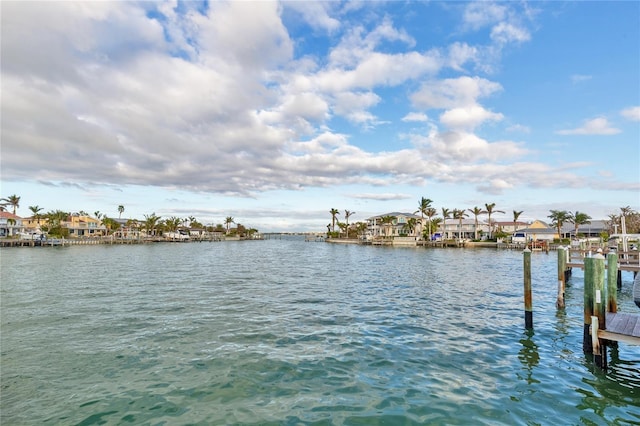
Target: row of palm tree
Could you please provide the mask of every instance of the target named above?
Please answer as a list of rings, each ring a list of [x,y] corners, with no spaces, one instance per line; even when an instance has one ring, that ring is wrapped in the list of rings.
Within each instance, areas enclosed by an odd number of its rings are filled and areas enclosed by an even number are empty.
[[[417,210],[413,214],[420,213],[420,223],[423,228],[423,236],[431,240],[434,232],[442,225],[442,230],[446,229],[447,219],[458,220],[460,230],[462,227],[462,219],[469,217],[469,212],[474,218],[474,239],[478,240],[479,217],[486,214],[489,225],[488,239],[493,239],[492,215],[506,212],[496,208],[496,203],[484,203],[484,208],[476,206],[469,209],[452,209],[441,207],[440,218],[436,209],[432,205],[434,201],[423,196],[419,201]],[[557,229],[559,236],[564,223],[574,223],[574,235],[578,235],[578,230],[581,225],[589,224],[592,218],[586,213],[578,211],[572,212],[564,210],[550,210],[551,225]],[[610,223],[619,223],[621,217],[625,217],[627,221],[627,228],[640,232],[640,215],[628,206],[621,208],[621,215],[609,215]],[[330,211],[332,223],[326,227],[334,232],[336,223],[348,238],[349,232],[348,218],[355,213],[345,209],[345,223],[341,223],[337,217],[341,211],[333,208]],[[395,216],[381,216],[380,222],[386,236],[395,219]],[[417,219],[409,218],[404,230],[409,234],[413,232],[417,226]],[[524,211],[512,210],[513,228],[517,230],[517,222]],[[367,225],[361,221],[353,225],[358,235],[364,234]],[[425,219],[427,223],[425,228]]]
[[[171,217],[163,220],[153,212],[151,215],[144,215],[145,219],[141,222],[135,219],[129,220],[125,226],[137,229],[141,228],[152,234],[159,230],[172,232],[177,230],[180,226],[187,226],[190,228],[203,228],[205,227],[192,216],[185,218]],[[53,210],[43,214],[43,208],[37,205],[28,207],[32,214],[32,218],[37,221],[44,219],[46,220],[45,230],[51,232],[56,232],[61,230],[61,223],[66,220],[72,214],[59,210]],[[109,232],[117,230],[120,226],[119,222],[103,213],[96,211],[93,216],[101,222]],[[21,197],[15,194],[5,198],[0,198],[0,211],[5,211],[8,206],[12,207],[13,214],[16,214],[17,208],[19,208]],[[226,234],[230,234],[230,228],[231,224],[236,223],[232,216],[227,216],[224,221],[226,227]],[[224,233],[225,229],[222,224],[219,224],[210,230]],[[241,231],[258,232],[254,229],[248,230],[240,224],[236,224],[237,231]],[[117,207],[120,220],[125,210],[124,204]],[[91,215],[82,210],[77,213],[81,216],[91,217]]]

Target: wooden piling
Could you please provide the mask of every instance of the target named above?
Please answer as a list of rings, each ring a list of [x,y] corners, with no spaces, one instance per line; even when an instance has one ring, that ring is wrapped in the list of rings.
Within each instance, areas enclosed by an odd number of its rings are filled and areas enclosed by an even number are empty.
[[[618,257],[616,252],[610,252],[607,256],[607,312],[617,313],[617,277],[619,272],[618,269]]]
[[[594,291],[594,271],[595,267],[593,258],[589,257],[584,257],[584,298],[583,302],[584,306],[583,348],[583,352],[586,354],[593,354],[593,347],[590,334],[590,330],[593,313],[594,299],[593,301]]]
[[[558,264],[558,290],[557,299],[556,303],[557,309],[565,309],[565,296],[566,274],[566,253],[565,248],[561,246],[557,248]]]
[[[531,267],[531,251],[527,247],[523,252],[524,266],[523,264],[524,278],[524,286],[525,324],[525,328],[529,329],[533,329],[532,294]]]
[[[599,344],[593,345],[594,361],[597,366],[601,368],[606,368],[607,360],[606,349],[606,345],[604,341],[598,341],[597,334],[598,328],[606,329],[606,309],[608,301],[607,292],[607,286],[605,283],[605,259],[603,255],[599,253],[593,256],[594,264],[594,272],[593,276],[594,282],[594,316],[597,317],[597,321],[594,325],[592,318],[592,342],[595,337]]]

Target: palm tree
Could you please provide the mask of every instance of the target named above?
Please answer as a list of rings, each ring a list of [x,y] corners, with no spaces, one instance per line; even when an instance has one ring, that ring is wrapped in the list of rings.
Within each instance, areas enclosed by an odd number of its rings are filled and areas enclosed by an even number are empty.
[[[437,230],[440,225],[443,221],[443,219],[439,217],[436,217],[432,219],[429,224],[430,228],[429,233],[430,236],[429,237],[431,240],[431,236],[435,230]]]
[[[450,218],[451,212],[449,209],[442,207],[441,210],[443,219],[442,223],[443,233],[443,240],[446,239],[446,219]]]
[[[119,215],[119,219],[121,218],[121,214],[123,213],[125,209],[123,205],[119,205],[118,208]]]
[[[104,217],[102,220],[102,224],[104,225],[107,230],[107,235],[112,231],[113,231],[119,228],[120,224],[114,219],[108,217]]]
[[[339,222],[338,220],[338,227],[340,228],[341,232],[345,232],[347,235],[348,238],[348,224],[344,222]]]
[[[357,222],[355,228],[358,235],[359,236],[364,236],[365,233],[368,227],[366,222]]]
[[[505,213],[504,211],[498,210],[494,210],[496,204],[494,203],[488,203],[486,204],[485,205],[486,213],[488,214],[489,230],[489,239],[491,239],[492,235],[492,230],[491,215],[494,213]]]
[[[68,219],[70,213],[59,210],[55,211],[50,211],[45,215],[47,219],[48,225],[44,230],[47,231],[53,235],[63,236],[62,222]]]
[[[418,219],[412,217],[407,220],[407,222],[404,227],[407,232],[408,235],[412,235],[413,236],[417,223]]]
[[[164,221],[164,223],[166,230],[170,232],[174,232],[178,230],[179,227],[183,220],[177,217],[173,216]]]
[[[228,236],[229,232],[230,224],[233,223],[235,223],[233,217],[229,216],[230,217],[226,217],[225,221],[226,227],[226,233]]]
[[[144,215],[145,219],[145,220],[144,224],[147,235],[153,234],[156,227],[161,217],[157,216],[156,216],[155,212],[150,215]],[[95,212],[98,213],[100,212]]]
[[[349,217],[355,214],[355,212],[352,212],[348,210],[345,210],[346,228],[346,238],[348,238],[348,231],[349,221]]]
[[[14,194],[6,198],[0,199],[0,201],[5,201],[4,205],[6,206],[7,205],[12,206],[14,216],[16,213],[16,211],[19,206],[20,201],[20,197]]]
[[[330,211],[330,213],[332,217],[332,232],[335,232],[335,225],[337,218],[335,217],[339,214],[339,210],[338,209],[332,208]]]
[[[452,217],[459,220],[459,240],[462,240],[462,222],[463,218],[468,217],[464,209],[454,209],[452,213]]]
[[[36,205],[34,206],[29,206],[29,210],[31,210],[34,219],[38,221],[39,221],[40,217],[41,217],[40,212],[43,209]]]
[[[569,216],[568,221],[574,224],[574,237],[577,238],[578,234],[578,229],[580,225],[589,224],[592,217],[587,214],[582,212],[577,211],[574,213],[570,213]]]
[[[103,215],[102,216],[101,212],[97,211],[95,213],[94,211],[94,216],[99,220],[101,219]]]
[[[392,216],[388,215],[389,216],[385,216],[381,217],[381,222],[383,226],[385,236],[389,236],[387,230],[390,229],[396,217]]]
[[[427,213],[427,210],[430,208],[433,201],[430,199],[423,197],[422,197],[419,203],[419,207],[417,211],[414,212],[414,214],[420,212],[421,216],[421,226],[424,227],[424,217]]]
[[[517,211],[513,210],[513,228],[514,233],[515,233],[517,226],[517,221],[520,216],[523,212],[524,211]]]
[[[428,240],[431,241],[431,237],[433,232],[434,227],[433,226],[433,218],[437,215],[437,211],[434,207],[430,207],[425,210],[425,215],[427,216],[428,220]],[[437,226],[434,228],[437,229]]]
[[[476,206],[472,209],[468,209],[468,211],[472,213],[474,216],[475,223],[474,224],[474,240],[478,240],[478,219],[479,215],[487,213],[487,212]]]
[[[550,210],[550,215],[547,216],[552,220],[551,224],[557,229],[559,238],[562,238],[561,233],[561,229],[564,223],[570,220],[570,213],[566,211],[562,210],[563,211],[557,210]]]

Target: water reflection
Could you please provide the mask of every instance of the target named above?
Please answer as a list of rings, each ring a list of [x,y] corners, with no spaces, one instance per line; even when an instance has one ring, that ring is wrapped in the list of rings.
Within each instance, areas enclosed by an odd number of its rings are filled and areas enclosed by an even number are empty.
[[[534,378],[533,372],[534,368],[539,364],[540,358],[538,347],[533,338],[535,334],[534,330],[525,330],[524,337],[519,340],[519,342],[522,346],[518,354],[519,359],[525,368],[527,372],[526,380],[528,384],[539,383],[541,382]]]

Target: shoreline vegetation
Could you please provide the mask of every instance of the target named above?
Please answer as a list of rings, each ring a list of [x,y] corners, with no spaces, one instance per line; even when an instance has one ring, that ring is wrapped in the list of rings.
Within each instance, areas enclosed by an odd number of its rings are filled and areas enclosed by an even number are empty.
[[[339,209],[330,208],[331,222],[326,227],[326,232],[264,233],[236,222],[232,216],[227,216],[222,223],[205,225],[192,216],[163,218],[153,213],[144,215],[144,220],[121,218],[126,208],[122,205],[117,206],[118,218],[112,218],[98,211],[91,214],[81,210],[75,214],[54,209],[45,214],[40,206],[28,206],[32,216],[25,218],[15,215],[22,198],[16,194],[0,199],[0,245],[7,246],[118,244],[132,244],[158,242],[186,242],[256,240],[290,234],[305,235],[305,240],[349,244],[444,247],[477,247],[551,249],[561,245],[578,245],[583,243],[605,245],[611,236],[640,234],[640,214],[628,205],[609,215],[607,220],[594,220],[585,212],[550,209],[549,224],[542,220],[526,222],[518,220],[524,211],[512,210],[512,220],[495,220],[495,214],[506,212],[497,208],[495,203],[487,203],[482,207],[463,209],[443,207],[439,210],[432,206],[433,200],[423,197],[419,200],[417,210],[409,213],[392,212],[371,217],[363,221],[349,220],[356,212],[345,209],[342,222]]]

